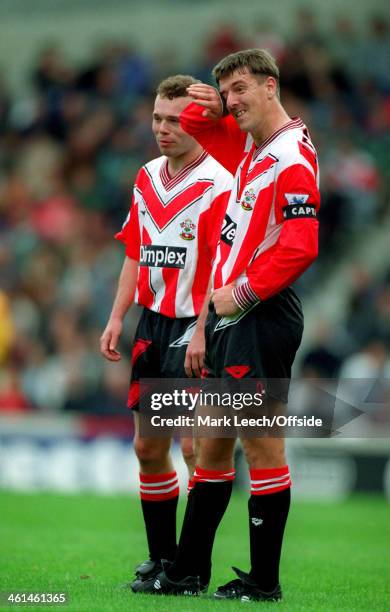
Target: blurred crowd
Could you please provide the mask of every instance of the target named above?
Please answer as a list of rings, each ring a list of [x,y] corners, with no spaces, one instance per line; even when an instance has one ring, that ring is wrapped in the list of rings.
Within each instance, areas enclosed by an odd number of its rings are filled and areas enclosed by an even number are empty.
[[[181,71],[210,82],[210,68],[227,53],[252,46],[267,48],[274,54],[281,68],[282,101],[291,116],[300,115],[309,128],[320,157],[322,192],[320,259],[298,284],[305,298],[320,287],[354,242],[382,220],[388,211],[389,181],[384,172],[390,161],[390,43],[389,22],[376,15],[367,21],[365,33],[357,32],[352,17],[335,18],[332,30],[322,31],[312,11],[301,9],[288,37],[283,37],[261,19],[246,38],[230,23],[218,23],[206,36],[202,53],[194,53],[193,65],[180,65],[180,54],[160,59],[142,55],[129,42],[110,40],[101,44],[84,65],[74,65],[66,59],[66,50],[51,42],[44,46],[33,61],[29,76],[31,95],[15,96],[9,93],[5,76],[0,83],[0,409],[78,411],[101,414],[125,414],[131,340],[136,322],[136,312],[129,316],[121,345],[123,360],[117,364],[106,363],[98,352],[98,340],[108,317],[124,252],[112,237],[126,217],[133,179],[139,166],[159,154],[150,130],[155,87],[161,78]],[[377,280],[361,270],[356,272],[356,287],[339,329],[329,329],[324,322],[302,363],[303,373],[326,376],[384,371],[389,358],[390,272]]]

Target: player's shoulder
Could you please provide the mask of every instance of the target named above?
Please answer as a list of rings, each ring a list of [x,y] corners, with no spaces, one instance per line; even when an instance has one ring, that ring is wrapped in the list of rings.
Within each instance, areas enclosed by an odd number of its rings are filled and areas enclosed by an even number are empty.
[[[304,123],[300,120],[296,120],[291,128],[282,133],[275,141],[272,150],[273,155],[278,159],[279,171],[295,164],[312,165],[317,156],[315,148],[311,141],[309,133]]]
[[[158,175],[166,159],[166,156],[160,156],[147,162],[140,167],[137,173],[134,183],[136,188],[141,190],[147,186],[151,181],[153,182],[155,177]]]
[[[167,160],[166,156],[162,155],[162,156],[157,157],[149,161],[142,166],[141,171],[145,171],[149,174],[154,174],[155,172],[159,172],[162,166],[166,161]]]
[[[201,175],[204,175],[204,179],[208,178],[214,182],[219,181],[227,181],[232,180],[232,176],[230,172],[224,168],[221,164],[210,155],[207,153],[199,169]]]

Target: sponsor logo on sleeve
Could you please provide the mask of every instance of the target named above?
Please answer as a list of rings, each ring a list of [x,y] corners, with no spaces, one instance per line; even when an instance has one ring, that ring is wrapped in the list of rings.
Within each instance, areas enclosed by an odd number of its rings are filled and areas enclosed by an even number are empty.
[[[288,205],[302,205],[306,204],[307,200],[309,199],[309,195],[307,194],[297,194],[285,193],[285,198],[287,199]]]
[[[316,210],[315,206],[311,204],[306,204],[309,198],[309,194],[296,194],[286,193],[285,197],[288,203],[288,205],[283,208],[283,214],[285,219],[288,220],[298,218],[316,218]]]
[[[155,267],[178,268],[183,269],[185,266],[187,249],[184,247],[173,247],[154,245],[141,245],[140,254],[140,266]]]
[[[226,214],[223,223],[221,233],[221,238],[224,242],[230,246],[232,246],[236,234],[237,224],[232,220],[228,214]]]

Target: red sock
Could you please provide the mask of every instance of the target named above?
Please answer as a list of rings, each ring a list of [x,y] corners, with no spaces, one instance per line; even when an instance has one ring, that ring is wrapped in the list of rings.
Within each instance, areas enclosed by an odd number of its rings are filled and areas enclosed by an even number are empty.
[[[140,473],[140,495],[142,500],[149,501],[163,501],[179,496],[179,485],[176,470],[165,474],[144,474]]]
[[[291,480],[288,466],[286,465],[280,468],[254,468],[250,469],[250,473],[251,495],[265,495],[275,493],[291,487]]]
[[[179,491],[178,481],[176,471],[164,474],[154,474],[152,475],[140,474],[140,489],[141,503],[144,519],[147,537],[150,558],[155,561],[159,561],[163,558],[169,560],[173,560],[176,549],[176,513]]]
[[[234,480],[235,475],[235,471],[233,468],[230,470],[207,470],[196,466],[194,473],[193,478],[195,484],[199,482],[208,482],[212,483],[223,482],[227,481]]]

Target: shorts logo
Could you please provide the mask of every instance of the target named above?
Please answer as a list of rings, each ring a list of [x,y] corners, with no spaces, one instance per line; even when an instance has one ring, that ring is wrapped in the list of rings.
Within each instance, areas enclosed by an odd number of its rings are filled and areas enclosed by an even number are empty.
[[[185,266],[187,249],[184,247],[173,247],[153,245],[141,245],[140,254],[140,266],[156,267],[177,268],[183,269]]]
[[[231,218],[227,213],[224,219],[222,228],[221,233],[221,238],[224,242],[230,246],[232,246],[236,233],[237,225]]]
[[[196,229],[196,225],[192,222],[192,220],[188,218],[181,223],[180,224],[181,229],[182,227],[182,232],[180,233],[180,237],[181,237],[185,240],[192,240],[195,238],[195,234],[192,231]]]
[[[194,322],[189,324],[185,331],[183,335],[172,342],[169,346],[171,348],[178,348],[189,344],[189,343],[192,338],[196,324],[196,320]]]
[[[256,194],[254,189],[252,188],[251,188],[244,192],[244,197],[242,201],[241,199],[241,206],[243,210],[248,211],[248,212],[253,210],[253,205],[256,199]]]
[[[231,376],[234,378],[239,379],[244,377],[251,370],[250,366],[242,365],[235,365],[231,366],[225,367],[225,371]]]

